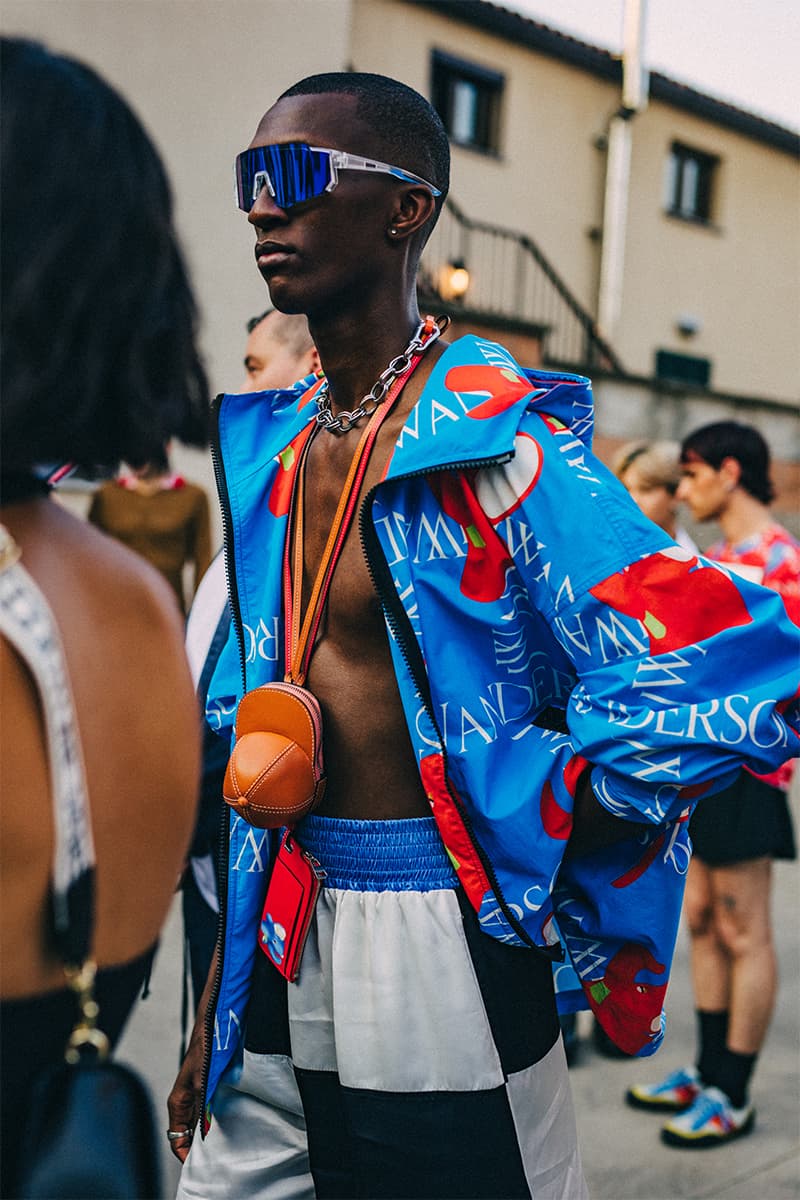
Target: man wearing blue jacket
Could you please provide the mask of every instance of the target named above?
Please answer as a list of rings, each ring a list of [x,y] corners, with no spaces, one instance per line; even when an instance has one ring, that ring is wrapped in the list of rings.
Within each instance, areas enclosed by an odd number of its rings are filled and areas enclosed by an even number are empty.
[[[690,850],[685,826],[697,799],[726,785],[745,761],[765,771],[797,751],[797,634],[776,596],[682,550],[644,518],[591,452],[592,404],[587,379],[521,369],[502,346],[471,336],[446,345],[437,322],[419,317],[414,286],[419,256],[447,193],[449,157],[446,134],[435,112],[418,93],[386,77],[351,73],[310,77],[288,90],[266,114],[236,165],[238,200],[255,231],[257,264],[278,310],[305,313],[326,375],[302,387],[220,400],[217,456],[234,628],[210,686],[208,716],[214,727],[231,730],[243,692],[284,677],[284,544],[301,461],[304,476],[303,605],[307,601],[358,441],[371,421],[380,421],[304,681],[321,705],[327,789],[319,808],[293,828],[294,845],[312,856],[324,877],[295,982],[283,976],[285,931],[264,902],[280,839],[232,812],[221,898],[223,930],[187,1057],[170,1096],[170,1140],[183,1168],[180,1197],[583,1197],[585,1190],[553,993],[553,967],[565,946],[588,1007],[627,1054],[652,1054],[663,1038],[663,1004]]]

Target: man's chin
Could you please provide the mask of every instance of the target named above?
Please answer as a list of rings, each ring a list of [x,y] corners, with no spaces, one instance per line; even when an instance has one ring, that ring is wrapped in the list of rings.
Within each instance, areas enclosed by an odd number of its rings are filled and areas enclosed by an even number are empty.
[[[307,310],[301,297],[292,294],[292,290],[284,286],[279,279],[265,280],[272,305],[279,312],[288,315],[306,314]]]

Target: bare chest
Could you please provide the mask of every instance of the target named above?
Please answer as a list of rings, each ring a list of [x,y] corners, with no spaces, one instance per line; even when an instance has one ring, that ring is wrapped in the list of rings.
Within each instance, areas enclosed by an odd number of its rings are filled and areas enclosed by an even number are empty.
[[[360,534],[360,516],[364,500],[379,482],[392,443],[381,431],[370,458],[364,478],[358,490],[352,518],[338,559],[329,592],[324,623],[324,636],[345,642],[353,638],[365,645],[377,637],[385,638],[381,605],[372,581]],[[336,439],[324,431],[315,438],[309,453],[304,493],[303,582],[303,610],[307,604],[329,536],[353,454],[357,444],[355,437]]]

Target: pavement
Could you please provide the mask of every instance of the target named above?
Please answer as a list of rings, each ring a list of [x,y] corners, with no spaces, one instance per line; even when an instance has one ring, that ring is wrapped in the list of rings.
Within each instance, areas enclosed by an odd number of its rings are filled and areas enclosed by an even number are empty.
[[[781,976],[777,1005],[766,1045],[759,1061],[751,1093],[758,1113],[754,1133],[728,1145],[707,1150],[674,1149],[661,1144],[658,1134],[662,1117],[628,1108],[622,1098],[631,1083],[658,1079],[677,1066],[693,1061],[694,1023],[685,933],[680,934],[667,1001],[668,1029],[663,1047],[652,1059],[612,1060],[599,1055],[592,1046],[590,1015],[582,1013],[578,1024],[582,1036],[578,1059],[570,1071],[585,1173],[591,1200],[669,1200],[718,1197],[728,1200],[789,1200],[800,1196],[800,905],[800,863],[779,863],[775,865],[774,918]],[[167,1129],[165,1101],[177,1069],[180,1040],[181,973],[181,914],[176,901],[167,923],[153,974],[151,996],[139,1004],[120,1045],[118,1057],[134,1065],[146,1078],[154,1096],[159,1132]],[[173,1200],[179,1167],[167,1150],[164,1137],[163,1190],[157,1200]]]

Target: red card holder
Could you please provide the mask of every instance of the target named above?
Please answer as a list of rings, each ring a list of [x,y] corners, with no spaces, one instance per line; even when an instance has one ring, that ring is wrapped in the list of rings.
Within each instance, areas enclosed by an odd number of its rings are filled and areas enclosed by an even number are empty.
[[[324,874],[317,860],[300,846],[290,831],[286,831],[281,843],[268,886],[258,934],[258,945],[281,974],[290,982],[294,982],[298,974],[304,948]]]

